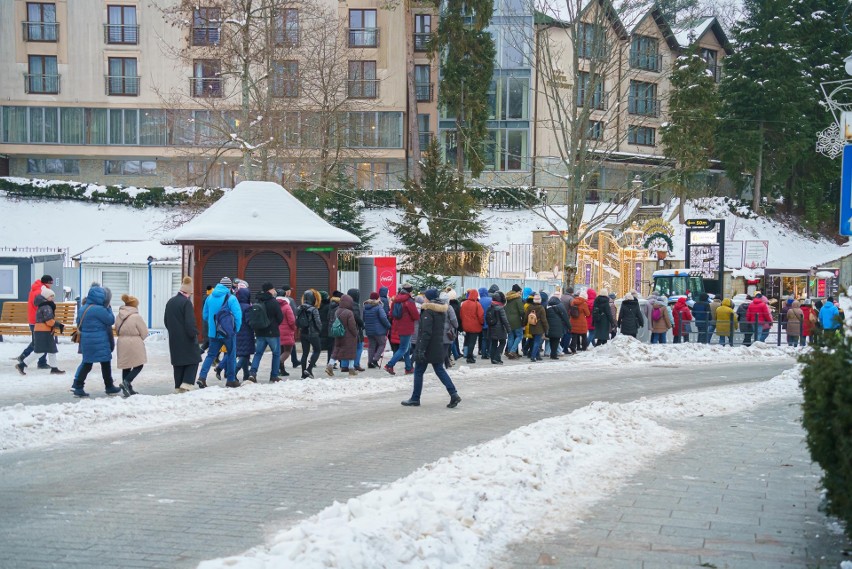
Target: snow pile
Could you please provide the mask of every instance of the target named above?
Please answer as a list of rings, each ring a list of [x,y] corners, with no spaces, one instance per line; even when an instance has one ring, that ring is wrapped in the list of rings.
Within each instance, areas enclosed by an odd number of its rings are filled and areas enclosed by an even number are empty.
[[[594,504],[658,455],[673,450],[685,441],[683,436],[653,421],[660,416],[720,415],[746,410],[767,401],[798,397],[798,372],[789,372],[757,386],[732,387],[636,401],[628,404],[594,403],[565,416],[543,420],[516,430],[503,437],[464,450],[419,469],[407,477],[342,504],[336,502],[324,510],[275,536],[268,547],[257,547],[240,556],[202,562],[198,569],[268,569],[278,567],[367,569],[377,567],[444,568],[485,567],[512,542],[519,540],[533,528],[564,527],[588,512]],[[673,413],[665,408],[673,404],[680,413]]]

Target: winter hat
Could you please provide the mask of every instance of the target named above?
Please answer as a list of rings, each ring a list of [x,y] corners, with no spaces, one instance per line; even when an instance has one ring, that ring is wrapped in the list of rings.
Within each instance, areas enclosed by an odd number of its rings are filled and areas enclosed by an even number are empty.
[[[405,282],[402,286],[401,288],[409,292],[413,290],[413,286],[411,283],[407,282]]]
[[[319,293],[322,301],[323,300],[327,300],[329,299],[329,295],[327,291],[319,291]]]
[[[583,291],[579,293],[579,297],[584,300],[588,300],[588,295],[586,291]]]
[[[343,294],[342,292],[338,290],[334,290],[332,293],[332,298],[339,298],[343,296]]]
[[[236,285],[238,289],[244,288],[248,289],[249,287],[249,283],[241,279],[235,278],[234,280],[234,284]]]
[[[220,280],[219,284],[221,284],[225,286],[230,288],[233,284],[230,278],[226,276]]]
[[[789,305],[792,305],[794,301],[794,299],[792,298],[788,298],[786,302],[788,306]]]
[[[426,298],[422,295],[419,295],[414,298],[415,303],[419,306],[426,302]]]
[[[496,292],[499,291],[499,287],[497,284],[493,284],[489,287],[488,291],[491,295],[492,294]]]
[[[604,288],[601,288],[597,293],[598,296],[608,296],[608,289]]]
[[[192,283],[192,278],[188,276],[185,276],[182,281],[179,291],[187,295],[192,294],[193,290]]]
[[[447,302],[450,300],[448,292],[442,291],[439,296],[439,300],[444,301],[442,302]]]
[[[273,283],[269,282],[264,282],[261,287],[261,291],[265,292],[270,290],[275,289]]]
[[[281,289],[285,294],[288,290],[289,292],[291,289],[290,285],[286,284],[284,285],[282,285]]]
[[[55,292],[51,289],[46,286],[42,286],[41,292],[40,293],[45,299],[49,300],[55,297]]]
[[[506,299],[505,295],[502,291],[498,291],[496,294],[498,295],[498,302],[502,304],[506,304]]]
[[[522,294],[525,299],[532,295],[533,293],[531,288],[529,287],[525,287],[524,289],[523,287],[523,292]]]
[[[763,298],[763,297],[762,293],[758,292],[754,297],[755,298]]]
[[[522,289],[521,288],[518,284],[513,284],[511,288],[512,291],[515,292],[521,292]]]
[[[811,306],[812,302],[810,298],[806,298],[805,300],[804,298],[803,304],[806,306]]]
[[[574,293],[574,289],[572,286],[568,286],[570,287],[567,287],[565,293],[573,295]]]
[[[631,301],[635,299],[635,298],[632,293],[628,293],[624,296],[624,300],[627,301]]]
[[[439,292],[437,289],[433,288],[428,288],[424,293],[425,296],[427,300],[433,301],[439,298]]]
[[[377,292],[371,292],[369,296],[370,300],[379,300],[379,293]]]
[[[614,292],[610,292],[608,296],[610,297],[608,298],[615,299],[616,297],[616,293]]]
[[[41,277],[40,282],[43,284],[52,284],[54,281],[53,277],[49,275],[46,274]]]
[[[533,302],[540,305],[542,300],[540,294],[537,293],[533,295]]]
[[[139,301],[137,298],[132,296],[128,294],[122,294],[121,298],[125,305],[133,307],[138,307]]]
[[[450,288],[447,292],[448,299],[451,300],[455,300],[459,297],[457,293],[454,289]]]

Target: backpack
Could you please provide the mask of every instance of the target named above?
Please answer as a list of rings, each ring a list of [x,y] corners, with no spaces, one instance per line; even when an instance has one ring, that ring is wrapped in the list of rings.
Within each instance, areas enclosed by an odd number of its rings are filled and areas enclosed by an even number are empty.
[[[298,328],[303,329],[307,329],[311,327],[312,321],[311,315],[309,309],[305,309],[304,307],[299,307],[297,311],[296,324]]]
[[[345,337],[345,329],[342,323],[338,317],[335,318],[330,328],[330,337],[336,338]]]
[[[271,323],[266,310],[264,303],[259,302],[254,304],[249,308],[247,316],[247,321],[251,328],[257,331],[268,329],[270,327]]]
[[[394,302],[391,314],[393,320],[400,320],[403,315],[403,302]]]
[[[659,307],[655,307],[653,310],[652,315],[652,320],[656,322],[662,319],[663,315],[662,316],[662,311]]]
[[[492,305],[488,310],[486,314],[486,322],[489,327],[497,326],[499,320],[496,308],[495,310]]]
[[[533,326],[537,325],[538,323],[538,318],[536,313],[533,309],[528,315],[527,320],[528,325]]]
[[[214,315],[214,320],[216,333],[216,337],[222,339],[230,339],[236,332],[236,325],[234,316],[228,305],[230,294],[226,294],[225,298],[220,308]]]
[[[575,319],[580,317],[580,311],[578,306],[572,303],[569,310],[569,315],[571,318],[575,318]]]

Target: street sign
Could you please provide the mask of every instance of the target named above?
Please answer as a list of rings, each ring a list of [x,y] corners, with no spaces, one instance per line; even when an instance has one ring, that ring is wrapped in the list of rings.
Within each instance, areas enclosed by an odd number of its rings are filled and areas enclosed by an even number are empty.
[[[686,219],[685,225],[690,228],[697,229],[709,229],[713,222],[709,219]]]
[[[852,145],[848,144],[843,148],[842,169],[842,173],[840,193],[840,221],[839,226],[841,235],[852,236]]]

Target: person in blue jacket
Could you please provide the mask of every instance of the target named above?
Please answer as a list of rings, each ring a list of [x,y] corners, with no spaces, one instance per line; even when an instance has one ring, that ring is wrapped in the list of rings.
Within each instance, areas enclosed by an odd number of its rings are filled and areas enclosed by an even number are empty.
[[[383,355],[389,330],[391,325],[381,300],[380,293],[372,292],[369,299],[364,302],[363,313],[364,331],[368,339],[369,348],[368,353],[368,368],[372,369],[381,367],[380,361]]]
[[[229,277],[223,277],[204,302],[202,313],[202,320],[206,322],[209,341],[209,346],[196,383],[200,389],[207,387],[206,378],[213,361],[224,345],[227,351],[224,355],[226,378],[226,387],[239,387],[240,383],[236,378],[236,334],[241,328],[243,321],[242,309],[236,296],[231,293],[232,282]],[[228,338],[222,338],[217,335],[215,317],[226,300],[230,311],[234,318],[235,333]]]
[[[489,334],[487,322],[483,322],[483,327],[479,337],[479,347],[478,352],[483,358],[488,359],[490,358],[490,334]],[[491,293],[499,291],[499,287],[493,284],[489,289],[481,286],[478,290],[480,303],[483,309],[483,314],[487,314],[489,308],[492,302]]]
[[[828,297],[823,307],[819,309],[818,320],[821,327],[825,334],[828,335],[836,332],[841,326],[839,310],[835,304],[832,297]]]
[[[111,372],[112,353],[115,347],[113,328],[115,317],[109,306],[110,295],[106,289],[100,286],[92,286],[88,291],[84,307],[80,311],[77,319],[77,323],[80,334],[80,351],[82,355],[82,364],[79,369],[72,386],[72,392],[75,397],[86,397],[90,395],[84,391],[84,384],[87,376],[96,362],[100,364],[106,394],[113,395],[121,393],[121,389],[115,385]]]

